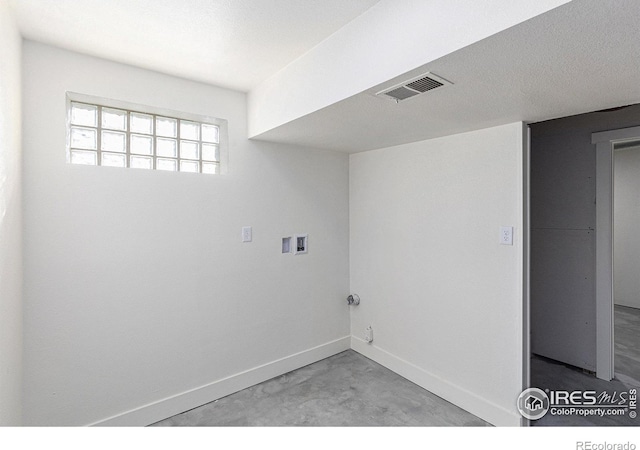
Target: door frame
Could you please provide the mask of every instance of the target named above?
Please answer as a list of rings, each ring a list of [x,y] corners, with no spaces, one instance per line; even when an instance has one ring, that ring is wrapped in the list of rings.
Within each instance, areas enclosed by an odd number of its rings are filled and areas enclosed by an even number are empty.
[[[614,154],[615,144],[621,142],[640,139],[640,126],[593,133],[591,142],[596,146],[596,376],[601,379],[609,381],[614,377],[614,307],[613,286],[614,268],[613,251],[614,165]]]
[[[530,263],[530,231],[531,227],[530,220],[531,176],[530,172],[531,168],[531,127],[527,124],[523,124],[523,152],[522,156],[523,166],[523,207],[522,211],[523,221],[523,290],[523,314],[522,318],[523,332],[522,349],[523,355],[522,378],[522,389],[523,391],[531,387],[531,334],[530,311],[530,272],[531,268]],[[520,425],[526,427],[531,426],[531,421],[523,417]]]

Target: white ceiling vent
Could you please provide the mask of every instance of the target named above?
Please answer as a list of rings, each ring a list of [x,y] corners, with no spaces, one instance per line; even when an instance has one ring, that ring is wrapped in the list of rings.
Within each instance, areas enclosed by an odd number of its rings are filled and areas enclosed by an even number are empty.
[[[428,72],[418,76],[380,91],[376,95],[393,100],[397,102],[416,96],[437,88],[452,84],[452,83],[432,73]]]

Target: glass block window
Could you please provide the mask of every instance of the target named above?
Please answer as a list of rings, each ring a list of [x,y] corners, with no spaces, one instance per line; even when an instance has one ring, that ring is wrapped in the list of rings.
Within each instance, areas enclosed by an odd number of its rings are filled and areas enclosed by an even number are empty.
[[[220,124],[177,117],[167,114],[158,114],[150,112],[70,100],[68,115],[68,142],[67,161],[72,164],[91,165],[211,174],[221,174],[221,135]]]

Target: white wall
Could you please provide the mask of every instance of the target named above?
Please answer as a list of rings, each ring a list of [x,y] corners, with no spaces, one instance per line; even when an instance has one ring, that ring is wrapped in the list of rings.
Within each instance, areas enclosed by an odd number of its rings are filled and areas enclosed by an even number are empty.
[[[0,0],[0,426],[15,426],[21,423],[22,324],[22,249],[21,226],[22,207],[21,190],[21,88],[20,81],[21,38],[12,17],[12,13],[4,0]]]
[[[27,425],[84,425],[108,419],[107,424],[142,424],[152,422],[346,349],[349,345],[349,317],[345,299],[349,289],[348,242],[348,155],[247,141],[246,95],[27,42],[23,59],[24,113],[24,252],[25,301],[24,420]],[[229,174],[216,176],[66,165],[65,160],[65,91],[74,92],[229,119]],[[280,254],[281,237],[294,233],[309,233],[309,254],[296,256]],[[241,226],[253,225],[253,243],[240,243]]]
[[[640,218],[640,147],[614,151],[615,176],[614,181],[614,299],[615,304],[637,308],[640,308],[640,245],[640,234],[638,230]]]
[[[523,127],[520,122],[509,125],[352,155],[350,159],[350,249],[351,291],[360,295],[361,305],[352,309],[352,346],[358,351],[390,368],[436,394],[496,425],[519,425],[520,417],[516,410],[516,399],[523,387],[523,343]],[[500,226],[515,226],[514,246],[503,246],[498,244]],[[362,340],[365,328],[369,323],[374,329],[374,342],[370,346]]]

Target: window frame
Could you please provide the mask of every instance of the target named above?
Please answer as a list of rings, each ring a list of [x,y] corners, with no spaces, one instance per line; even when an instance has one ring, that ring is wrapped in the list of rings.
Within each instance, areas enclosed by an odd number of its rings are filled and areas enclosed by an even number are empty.
[[[151,169],[143,169],[164,172],[197,173],[207,175],[211,174],[202,171],[202,127],[200,127],[199,140],[181,139],[200,143],[199,159],[181,158],[181,150],[180,121],[193,122],[210,125],[218,127],[218,172],[214,175],[225,175],[228,171],[228,120],[215,117],[128,102],[72,92],[66,92],[66,162],[71,165],[81,165],[71,163],[71,127],[90,128],[96,130],[96,149],[91,151],[96,153],[97,162],[94,166],[111,167],[102,165],[102,153],[117,153],[125,156],[125,167],[118,168],[131,168],[131,156],[149,156],[152,160]],[[157,169],[157,158],[163,159],[157,153],[157,139],[165,137],[156,134],[156,117],[176,119],[176,137],[167,138],[176,140],[176,157],[166,157],[176,161],[177,166],[176,171]],[[152,134],[146,135],[152,137],[152,147],[150,155],[132,153],[130,148],[131,136],[139,134],[131,131],[131,113],[136,113],[152,116],[153,120]],[[95,127],[71,124],[72,103],[81,103],[97,107],[97,123]],[[125,131],[102,129],[102,108],[123,110],[127,113],[126,118],[127,122]],[[101,144],[103,130],[125,133],[125,152],[103,152]],[[198,161],[199,165],[198,172],[180,171],[181,161]]]

